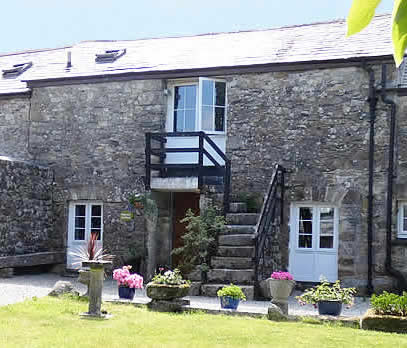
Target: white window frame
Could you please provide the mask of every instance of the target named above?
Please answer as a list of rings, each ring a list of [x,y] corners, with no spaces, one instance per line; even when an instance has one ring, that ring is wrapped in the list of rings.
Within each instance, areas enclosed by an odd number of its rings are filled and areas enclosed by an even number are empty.
[[[406,239],[407,239],[407,231],[404,231],[403,228],[404,224],[403,221],[405,217],[404,216],[404,207],[407,206],[407,202],[399,202],[398,208],[397,221],[397,238]]]
[[[73,201],[75,202],[70,202],[69,207],[69,218],[68,229],[70,236],[70,240],[75,243],[78,242],[88,242],[91,232],[91,220],[92,216],[91,213],[93,205],[101,205],[101,228],[100,237],[99,241],[103,241],[104,228],[103,221],[103,215],[104,211],[103,207],[103,203],[98,201]],[[75,228],[76,206],[79,205],[85,205],[85,240],[79,240],[75,239]]]
[[[200,77],[195,79],[173,80],[168,82],[167,88],[170,93],[167,100],[167,116],[166,128],[168,132],[174,132],[174,107],[175,87],[184,86],[190,86],[195,85],[197,89],[196,98],[196,107],[195,128],[195,132],[202,131],[206,133],[213,134],[225,135],[227,132],[227,116],[228,110],[227,87],[227,83],[224,79],[216,78],[212,78]],[[221,82],[225,83],[226,92],[225,93],[225,110],[224,129],[223,131],[207,130],[202,129],[202,86],[204,80],[217,82]],[[213,117],[213,122],[215,122],[215,117]]]
[[[292,248],[298,251],[305,252],[328,252],[326,253],[335,252],[335,254],[338,247],[339,216],[339,209],[333,205],[325,204],[316,204],[298,203],[293,204],[292,214],[290,218],[291,221],[290,226],[295,229],[295,237],[291,244]],[[312,248],[303,248],[299,247],[299,221],[300,217],[299,214],[300,208],[312,208],[313,212],[312,219]],[[321,237],[320,224],[321,208],[334,208],[333,227],[333,248],[320,248],[320,235]]]

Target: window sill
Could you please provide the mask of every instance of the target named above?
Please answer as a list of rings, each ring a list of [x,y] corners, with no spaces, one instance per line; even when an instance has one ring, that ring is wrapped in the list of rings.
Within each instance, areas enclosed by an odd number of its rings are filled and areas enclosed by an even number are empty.
[[[406,237],[402,237],[400,236],[396,239],[392,240],[391,244],[397,246],[407,246],[407,235]]]

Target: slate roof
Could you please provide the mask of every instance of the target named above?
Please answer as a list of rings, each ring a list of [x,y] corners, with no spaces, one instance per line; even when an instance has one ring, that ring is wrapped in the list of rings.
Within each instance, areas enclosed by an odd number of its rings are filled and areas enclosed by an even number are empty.
[[[57,78],[86,77],[127,73],[170,71],[222,67],[251,66],[261,64],[312,62],[324,62],[332,60],[342,60],[359,58],[388,56],[392,54],[390,22],[391,15],[377,15],[368,28],[356,35],[349,38],[346,37],[346,24],[345,20],[294,26],[265,30],[210,34],[194,36],[136,40],[132,41],[85,41],[69,47],[47,50],[42,50],[0,55],[0,70],[8,68],[14,64],[32,61],[34,66],[15,79],[0,78],[0,94],[22,92],[27,90],[24,80],[37,80]],[[126,54],[112,63],[95,63],[95,53],[102,53],[106,50],[122,49],[126,47]],[[68,50],[72,52],[72,68],[68,71],[66,66]]]

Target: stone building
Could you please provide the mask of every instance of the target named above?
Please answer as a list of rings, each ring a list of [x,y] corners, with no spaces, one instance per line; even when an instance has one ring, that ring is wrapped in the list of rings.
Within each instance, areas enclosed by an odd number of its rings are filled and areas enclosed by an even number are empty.
[[[267,264],[266,270],[289,269],[298,281],[315,282],[323,275],[331,281],[341,279],[346,284],[369,290],[404,286],[407,272],[407,151],[407,124],[403,116],[407,104],[402,75],[404,68],[396,70],[393,62],[388,15],[376,16],[368,29],[352,38],[345,38],[346,25],[344,20],[267,30],[133,41],[93,41],[56,49],[0,55],[0,156],[0,256],[0,268],[22,266],[15,260],[35,258],[38,253],[49,255],[62,254],[68,269],[74,263],[67,253],[86,242],[92,232],[101,234],[100,243],[123,262],[132,257],[138,260],[140,271],[149,277],[157,265],[172,265],[171,249],[178,244],[185,227],[178,222],[188,208],[201,209],[207,204],[224,203],[229,226],[226,234],[219,237],[219,250],[208,276],[209,286],[202,288],[203,293],[210,293],[222,283],[233,281],[246,285],[245,291],[252,294],[254,281],[260,281],[257,263]],[[253,226],[258,222],[259,214],[244,214],[245,204],[228,204],[246,192],[263,197],[266,193],[277,162],[284,169],[283,200],[273,196],[281,216],[265,232]],[[132,221],[121,220],[121,212],[128,210],[128,195],[146,192],[154,212],[145,215],[137,211]],[[268,243],[262,244],[254,232],[265,233]],[[272,209],[264,209],[263,215],[272,214]]]

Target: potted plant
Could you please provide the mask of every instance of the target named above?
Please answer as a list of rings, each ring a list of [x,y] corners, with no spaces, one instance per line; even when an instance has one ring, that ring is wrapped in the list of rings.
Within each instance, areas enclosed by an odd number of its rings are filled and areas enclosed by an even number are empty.
[[[300,305],[311,304],[317,307],[320,315],[330,315],[339,316],[342,310],[342,304],[346,304],[349,307],[353,305],[354,295],[356,292],[356,288],[342,288],[339,280],[332,284],[325,280],[322,283],[310,289],[308,289],[300,296],[296,297]]]
[[[131,194],[128,199],[130,205],[138,209],[142,209],[144,205],[145,196],[142,194]]]
[[[143,277],[135,273],[133,274],[129,273],[132,266],[128,265],[113,271],[113,279],[117,280],[118,288],[119,298],[133,300],[135,293],[135,288],[143,288]]]
[[[187,295],[190,287],[189,281],[183,279],[181,273],[177,268],[173,271],[169,270],[165,271],[161,267],[159,271],[153,278],[146,286],[146,295],[154,300],[172,300],[183,297]]]
[[[217,295],[220,299],[221,308],[226,309],[230,309],[235,310],[237,309],[240,302],[240,300],[246,300],[246,297],[241,288],[235,285],[231,284],[229,286],[225,286],[221,289],[217,291]]]
[[[295,285],[295,281],[293,280],[293,276],[288,272],[278,271],[272,273],[270,277],[266,281],[269,288],[272,299],[272,303],[278,306],[282,310],[284,314],[288,314],[288,299]]]

